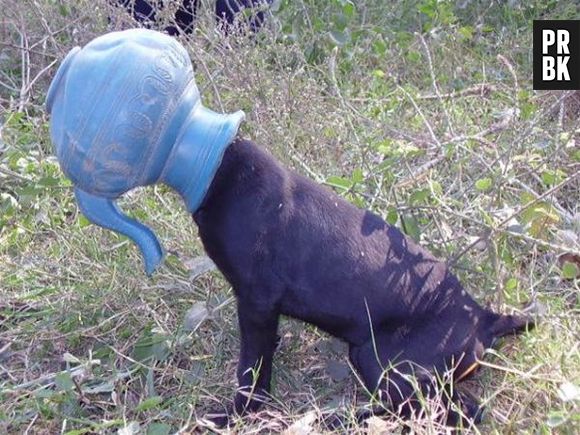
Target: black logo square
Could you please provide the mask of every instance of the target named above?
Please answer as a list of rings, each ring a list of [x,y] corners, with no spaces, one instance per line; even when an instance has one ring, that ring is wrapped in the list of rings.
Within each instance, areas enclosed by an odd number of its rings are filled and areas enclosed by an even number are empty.
[[[534,20],[533,25],[533,88],[537,90],[580,90],[580,20]]]

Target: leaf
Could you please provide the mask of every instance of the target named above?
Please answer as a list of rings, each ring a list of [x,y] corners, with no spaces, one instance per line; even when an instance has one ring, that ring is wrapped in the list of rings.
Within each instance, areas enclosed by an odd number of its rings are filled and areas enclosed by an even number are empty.
[[[153,396],[139,403],[139,404],[135,409],[135,411],[140,412],[148,411],[157,407],[163,402],[163,397],[159,396]]]
[[[196,302],[187,312],[184,318],[183,327],[185,331],[194,331],[200,326],[202,322],[208,318],[210,313],[207,308],[205,303],[201,302]]]
[[[560,170],[547,170],[542,172],[541,177],[543,182],[548,186],[552,186],[557,184],[563,181],[566,177],[566,173]]]
[[[374,77],[381,79],[385,77],[385,72],[379,69],[377,69],[373,71],[372,74]]]
[[[39,180],[38,179],[37,185],[40,187],[52,187],[57,186],[60,184],[61,180],[62,179],[50,176],[46,176],[48,177],[44,177]]]
[[[86,394],[95,394],[110,393],[114,391],[115,385],[112,381],[106,381],[101,383],[92,385],[87,387],[83,386],[82,391]]]
[[[349,190],[351,188],[352,184],[350,180],[340,177],[336,176],[332,176],[328,178],[327,177],[326,183],[327,185],[344,190]]]
[[[417,221],[414,217],[410,216],[405,217],[401,216],[401,221],[402,227],[404,232],[418,242],[421,234]]]
[[[300,14],[296,14],[293,19],[292,22],[291,28],[292,33],[290,36],[293,38],[298,38],[302,33],[302,29],[304,24],[304,20],[302,15]]]
[[[67,17],[70,15],[70,11],[67,5],[60,3],[58,7],[59,12],[63,17]]]
[[[353,172],[351,178],[353,185],[359,183],[360,183],[365,180],[364,179],[363,173],[361,168],[355,168]]]
[[[160,423],[156,422],[150,424],[147,429],[146,435],[168,435],[171,431],[171,425],[164,423]]]
[[[86,427],[84,428],[71,430],[64,433],[64,435],[83,435],[87,433],[94,433],[94,429],[91,427]]]
[[[509,291],[512,290],[516,289],[518,284],[518,280],[515,278],[512,278],[508,279],[505,285],[505,289]]]
[[[420,156],[420,155],[425,153],[425,151],[419,148],[415,145],[410,143],[407,143],[402,141],[398,141],[396,142],[398,150],[401,154],[402,155],[409,157]]]
[[[521,221],[529,226],[529,232],[532,236],[544,239],[549,235],[546,230],[550,227],[560,222],[560,217],[552,205],[546,202],[540,201],[526,208],[521,214]],[[528,197],[526,194],[522,195],[525,204]]]
[[[568,420],[567,415],[562,412],[553,412],[551,413],[550,413],[547,421],[546,422],[547,426],[551,428],[555,428],[563,424]]]
[[[377,142],[375,146],[377,151],[385,155],[389,155],[393,154],[393,145],[392,141],[388,139],[384,139],[384,140]]]
[[[372,46],[375,53],[375,54],[380,55],[384,55],[387,49],[387,46],[385,42],[381,39],[376,39],[378,40],[375,40]]]
[[[335,30],[333,30],[329,32],[331,39],[335,44],[339,46],[343,46],[348,43],[350,38],[349,37],[348,33],[345,31]]]
[[[82,362],[77,357],[67,352],[66,351],[63,355],[63,361],[69,363],[75,364],[79,364]]]
[[[575,264],[571,262],[565,262],[562,267],[562,274],[564,278],[570,280],[575,279],[580,276],[580,271],[579,267]]]
[[[164,361],[169,354],[169,348],[167,344],[165,336],[153,333],[148,327],[135,344],[132,354],[132,357],[138,361],[142,362],[147,361]]]
[[[429,185],[431,192],[439,196],[443,194],[443,188],[439,182],[434,180],[430,180]]]
[[[475,29],[471,26],[463,26],[458,29],[459,33],[464,40],[471,40],[475,31]]]
[[[62,391],[70,391],[74,389],[74,383],[70,374],[70,373],[66,372],[62,372],[62,373],[57,374],[55,378],[55,384],[58,389]]]
[[[394,225],[397,223],[399,217],[398,214],[397,210],[394,208],[389,208],[386,218],[386,220],[389,224]]]
[[[80,228],[84,228],[90,225],[91,223],[84,215],[80,214],[78,216],[78,223]]]
[[[409,50],[405,56],[408,61],[415,63],[419,63],[421,60],[421,53],[415,50]]]
[[[431,193],[430,189],[429,188],[425,188],[423,189],[415,190],[411,195],[409,199],[409,202],[413,204],[423,203],[427,202],[426,200],[428,199]]]
[[[140,426],[138,422],[133,421],[129,423],[129,424],[122,428],[117,431],[117,435],[135,435],[139,433],[140,431]]]
[[[481,191],[485,191],[489,190],[492,186],[492,179],[490,178],[483,178],[476,181],[475,184],[476,189]]]
[[[543,171],[541,175],[542,180],[547,186],[551,186],[555,184],[556,184],[556,176],[554,172],[552,171]]]
[[[343,12],[345,16],[349,19],[350,19],[354,16],[355,10],[355,5],[350,1],[346,1],[343,6]]]
[[[570,382],[565,382],[560,385],[558,391],[558,395],[561,400],[565,402],[576,401],[580,401],[580,388],[574,384]]]
[[[436,0],[425,0],[424,2],[417,7],[418,11],[421,12],[426,15],[430,18],[434,18],[436,14]]]

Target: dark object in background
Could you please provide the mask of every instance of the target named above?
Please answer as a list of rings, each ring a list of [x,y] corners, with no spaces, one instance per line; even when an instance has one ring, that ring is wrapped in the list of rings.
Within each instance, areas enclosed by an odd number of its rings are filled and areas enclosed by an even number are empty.
[[[447,414],[435,418],[445,425],[465,427],[480,419],[479,406],[475,400],[458,392],[450,384],[463,380],[474,372],[486,349],[492,346],[498,337],[516,333],[533,326],[528,318],[495,313],[479,305],[465,290],[446,264],[375,214],[355,207],[331,191],[285,168],[272,157],[250,141],[236,139],[226,150],[220,166],[200,207],[193,215],[206,252],[231,284],[237,297],[241,342],[238,372],[239,386],[232,411],[239,414],[257,409],[269,393],[279,317],[285,315],[308,322],[348,343],[350,360],[369,392],[374,392],[387,408],[406,419],[422,411],[422,398],[436,398],[436,374],[450,374],[444,381],[446,392],[441,398]],[[217,425],[228,424],[228,414],[210,416]],[[416,377],[417,391],[411,378]]]
[[[265,19],[264,6],[271,4],[273,0],[217,0],[215,10],[216,19],[221,21],[221,23],[227,27],[235,23],[236,16],[245,9],[257,9],[248,19],[248,24],[251,31],[255,32],[259,30]]]
[[[265,19],[264,6],[271,4],[273,0],[216,0],[215,5],[215,15],[219,25],[225,32],[229,32],[236,21],[236,17],[246,9],[258,9],[248,17],[248,26],[254,32],[259,30]],[[156,12],[164,7],[164,2],[160,0],[118,0],[119,4],[131,12],[136,20],[145,24],[156,22]],[[176,35],[181,31],[189,34],[193,29],[195,19],[199,5],[199,0],[183,0],[175,14],[175,26],[169,26],[164,30],[171,35]]]

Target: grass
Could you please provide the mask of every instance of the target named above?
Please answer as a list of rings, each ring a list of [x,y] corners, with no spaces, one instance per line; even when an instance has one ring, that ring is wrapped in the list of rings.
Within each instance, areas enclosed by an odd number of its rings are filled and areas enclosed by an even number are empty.
[[[225,39],[216,33],[208,2],[203,3],[196,33],[179,38],[190,52],[205,105],[220,111],[246,110],[247,118],[242,130],[292,168],[330,186],[357,205],[373,210],[446,259],[477,300],[504,312],[525,307],[538,317],[539,328],[516,339],[506,339],[500,352],[490,352],[483,371],[464,386],[487,404],[487,417],[474,433],[578,433],[580,422],[578,389],[580,385],[578,272],[580,248],[579,177],[580,99],[575,92],[534,92],[531,85],[531,19],[579,17],[576,2],[501,2],[395,1],[368,0],[359,2],[299,0],[281,2],[266,28],[256,36],[233,35]],[[151,278],[145,277],[136,247],[123,238],[89,224],[77,210],[70,186],[53,156],[43,104],[49,79],[68,50],[107,31],[132,25],[130,18],[102,0],[67,2],[47,0],[3,4],[0,30],[0,433],[163,433],[204,431],[203,414],[229,403],[236,385],[237,323],[232,290],[218,272],[199,266],[203,252],[193,223],[174,194],[161,186],[133,191],[122,200],[122,207],[156,230],[169,254],[165,265]],[[314,328],[286,318],[280,326],[281,348],[276,357],[272,404],[256,416],[237,421],[236,433],[280,432],[295,434],[330,431],[313,418],[338,408],[347,420],[368,400],[348,366],[344,346]],[[354,425],[351,433],[400,433],[400,421],[374,418],[367,428]],[[410,423],[417,433],[437,432],[430,419],[417,417]]]

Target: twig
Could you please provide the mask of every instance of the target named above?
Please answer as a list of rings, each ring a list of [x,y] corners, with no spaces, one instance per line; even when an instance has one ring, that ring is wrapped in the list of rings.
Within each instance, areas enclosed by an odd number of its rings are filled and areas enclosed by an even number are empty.
[[[523,239],[530,242],[544,247],[549,248],[557,252],[567,253],[580,256],[580,251],[573,248],[554,243],[548,242],[529,236],[525,234],[513,232],[508,230],[498,230],[504,233],[514,237]]]
[[[188,50],[189,54],[196,58],[196,64],[201,66],[213,90],[214,95],[221,112],[225,111],[223,104],[221,100],[220,93],[215,82],[214,78],[222,73],[223,68],[218,69],[214,74],[211,74],[208,67],[203,59],[196,54],[199,52],[190,42],[189,46],[190,50]]]
[[[12,83],[10,84],[5,83],[1,81],[0,80],[0,85],[1,85],[7,89],[15,93],[19,92],[17,85],[12,78],[13,77],[8,76],[5,72],[0,69],[0,75],[1,75],[8,81]]]
[[[124,354],[110,345],[108,345],[109,350],[110,349],[116,354],[120,357],[140,367],[145,369],[150,370],[157,372],[162,372],[165,370],[160,368],[159,368],[145,364],[144,363],[134,359],[129,356]]]
[[[487,147],[491,150],[497,149],[497,144],[483,137],[489,129],[488,129],[474,135],[462,135],[456,136],[443,143],[444,145],[458,142],[465,142],[470,140],[481,143]]]
[[[58,61],[58,60],[54,59],[51,63],[44,67],[41,71],[36,74],[34,78],[30,81],[24,90],[25,93],[27,94],[31,91],[32,87],[36,82],[43,74],[54,66]]]
[[[65,370],[44,375],[36,379],[15,386],[11,388],[4,389],[0,391],[3,394],[20,390],[28,389],[29,387],[38,385],[43,386],[51,386],[55,381],[56,377],[62,374],[68,374],[72,378],[83,376],[91,366],[100,364],[100,360],[90,360],[84,364],[73,368],[69,370]]]
[[[38,2],[29,2],[32,4],[34,12],[41,22],[45,32],[45,36],[38,41],[33,44],[30,48],[32,49],[36,47],[36,45],[43,44],[46,40],[50,39],[54,47],[58,49],[62,52],[63,46],[56,41],[55,35],[59,33],[66,28],[73,24],[69,22],[65,27],[64,27],[56,31],[52,31],[49,26],[47,21],[44,15],[40,9]],[[72,21],[76,22],[77,20]]]
[[[324,183],[324,178],[311,169],[304,161],[303,159],[302,159],[294,153],[291,147],[288,147],[291,159],[298,163],[316,182],[320,183]]]
[[[562,188],[564,186],[568,184],[580,174],[580,170],[558,184],[531,201],[520,207],[510,215],[498,223],[495,228],[491,228],[489,232],[479,237],[465,248],[453,257],[449,262],[452,267],[462,256],[477,244],[490,237],[495,233],[503,226],[520,214],[543,199]]]
[[[549,248],[557,252],[574,254],[575,255],[580,255],[580,251],[571,247],[544,241],[524,234],[514,232],[506,229],[496,228],[496,232],[508,235],[525,240],[538,245]],[[486,223],[464,214],[453,210],[448,207],[444,207],[444,212],[463,220],[469,221],[471,224],[479,226],[488,231],[494,230],[491,226]],[[441,212],[441,206],[397,206],[397,211],[412,210],[426,210],[430,212]],[[387,200],[380,198],[385,204],[390,204]],[[457,264],[455,267],[459,267]]]
[[[26,34],[19,29],[15,26],[14,26],[19,34],[21,39],[21,43],[23,48],[21,51],[21,64],[22,80],[20,92],[20,99],[18,107],[18,111],[21,112],[24,110],[25,101],[27,100],[26,95],[27,97],[26,89],[30,79],[30,58],[28,38],[27,38]]]
[[[37,419],[38,419],[39,413],[36,413],[32,419],[23,433],[23,435],[28,435],[28,434],[32,428]]]
[[[426,174],[428,170],[435,166],[446,159],[446,155],[442,154],[437,157],[433,159],[428,161],[419,167],[416,171],[412,172],[410,176],[406,177],[400,181],[396,183],[395,188],[401,188],[406,187],[415,183]]]
[[[403,92],[411,102],[417,112],[422,119],[425,125],[429,132],[431,137],[436,144],[441,148],[441,143],[435,134],[432,127],[419,107],[413,98],[404,88],[397,84],[397,89]]]
[[[48,341],[60,340],[74,334],[86,335],[90,331],[102,328],[104,325],[112,320],[125,315],[131,311],[125,308],[125,310],[118,312],[103,320],[97,324],[80,330],[76,330],[65,333],[58,335],[54,335],[45,337],[41,334],[37,335],[36,339],[44,341],[50,340]],[[122,323],[120,321],[119,325]]]
[[[497,54],[497,59],[503,63],[507,68],[511,75],[514,80],[514,88],[517,95],[517,92],[519,88],[517,76],[515,72],[515,70],[511,63],[507,60],[507,58],[500,54]]]
[[[332,52],[328,64],[330,76],[334,91],[343,109],[348,110],[360,115],[357,109],[350,104],[342,94],[336,75],[336,60],[338,53],[338,47],[335,47]],[[368,151],[368,147],[363,146],[363,144],[351,117],[346,116],[346,119],[352,133],[361,152],[361,161],[368,171],[368,175],[373,178],[376,184],[378,184],[377,178],[374,172],[369,166],[367,157]]]
[[[426,54],[433,87],[445,115],[450,134],[455,137],[455,133],[452,124],[450,115],[445,106],[445,104],[441,96],[436,80],[435,73],[434,73],[432,60],[428,46],[422,34],[420,34],[420,39],[423,46],[425,50]]]
[[[573,221],[571,220],[575,217],[565,209],[554,199],[551,200],[553,205],[561,215],[565,216],[568,221]],[[531,194],[535,197],[539,197],[539,194],[526,184],[519,179],[521,178],[514,178],[512,181],[517,184],[527,192]]]
[[[1,173],[10,177],[16,178],[22,181],[24,181],[28,183],[32,182],[33,180],[27,177],[21,175],[4,167],[0,166],[0,173]]]
[[[358,111],[350,105],[343,96],[339,86],[338,81],[336,75],[336,59],[338,52],[338,47],[335,47],[332,52],[332,54],[329,59],[329,68],[330,76],[334,91],[341,104],[342,108],[349,108],[356,113]],[[350,118],[346,118],[351,128],[351,130],[359,146],[361,145],[361,141],[356,131],[356,129]]]
[[[470,96],[477,96],[484,97],[498,90],[497,86],[492,84],[480,83],[469,87],[460,91],[455,91],[443,94],[431,94],[423,95],[416,98],[422,100],[447,99],[453,99]]]
[[[546,381],[557,382],[556,379],[545,376],[534,375],[530,373],[537,371],[542,365],[537,365],[526,372],[512,368],[505,367],[482,360],[478,360],[478,363],[482,366],[491,368],[497,370],[503,371],[509,373],[518,375],[518,377],[525,379],[533,379],[537,380]]]

